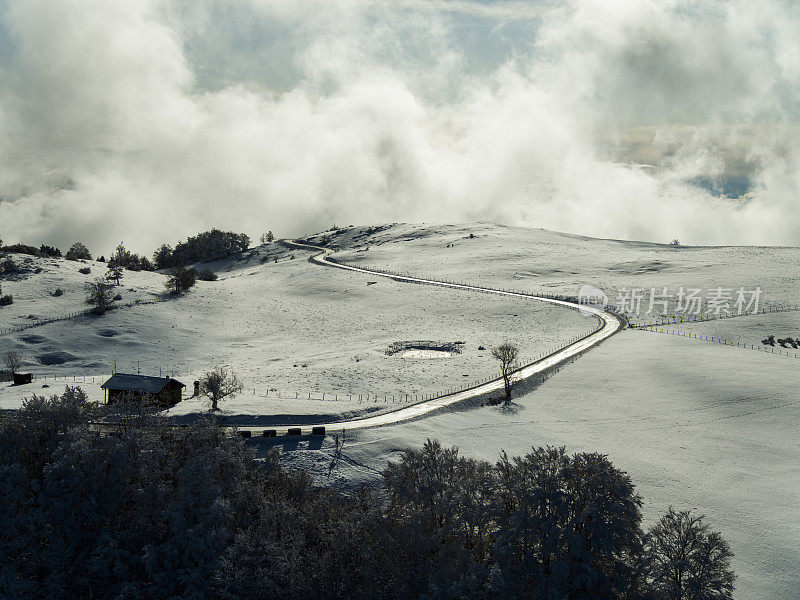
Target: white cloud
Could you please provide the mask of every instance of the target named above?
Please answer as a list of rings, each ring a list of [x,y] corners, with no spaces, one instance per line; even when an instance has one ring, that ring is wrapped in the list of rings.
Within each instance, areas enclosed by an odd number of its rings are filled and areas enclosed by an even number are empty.
[[[441,1],[425,6],[336,0],[206,2],[133,0],[123,3],[74,0],[7,2],[2,20],[9,40],[0,99],[0,238],[66,245],[78,238],[105,252],[121,238],[140,251],[214,225],[257,234],[266,228],[288,236],[338,222],[492,219],[593,235],[707,243],[800,243],[800,224],[791,219],[800,185],[794,127],[797,115],[797,12],[781,4],[656,2],[587,0],[564,5]],[[492,68],[474,68],[475,33],[511,46]],[[749,192],[748,202],[733,202],[716,195],[732,189]],[[521,21],[510,42],[501,23]],[[655,168],[630,168],[625,162],[654,164]]]

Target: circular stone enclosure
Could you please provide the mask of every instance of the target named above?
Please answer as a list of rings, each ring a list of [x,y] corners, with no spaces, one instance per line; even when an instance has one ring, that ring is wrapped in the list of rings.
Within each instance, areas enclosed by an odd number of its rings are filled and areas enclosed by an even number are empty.
[[[398,355],[402,358],[427,359],[433,359],[448,358],[455,354],[461,354],[464,342],[444,342],[434,341],[419,340],[415,341],[401,341],[392,343],[387,349],[385,353],[388,355]]]

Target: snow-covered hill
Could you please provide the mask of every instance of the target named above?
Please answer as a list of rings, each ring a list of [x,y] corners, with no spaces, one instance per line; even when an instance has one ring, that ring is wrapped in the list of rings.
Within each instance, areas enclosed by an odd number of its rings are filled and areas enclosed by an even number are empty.
[[[3,337],[3,346],[22,353],[26,367],[45,385],[64,385],[57,379],[93,376],[87,390],[99,400],[101,376],[116,371],[172,375],[189,384],[216,363],[233,367],[245,384],[245,393],[226,403],[222,410],[233,419],[238,415],[261,415],[263,423],[281,423],[293,415],[315,415],[326,418],[388,410],[403,402],[495,376],[496,366],[488,350],[506,339],[513,340],[528,360],[562,346],[568,340],[595,329],[598,320],[574,311],[528,301],[413,285],[321,268],[306,261],[311,252],[286,249],[277,243],[257,248],[239,258],[206,265],[219,274],[217,282],[199,281],[193,290],[178,298],[165,296],[163,273],[126,273],[119,293],[162,302],[122,306],[103,316],[84,315],[38,326]],[[41,272],[12,284],[17,316],[53,286],[70,290],[68,310],[81,310],[83,277],[65,261],[40,261]],[[446,359],[429,360],[385,354],[394,342],[416,340],[460,342],[461,352]],[[8,408],[15,407],[30,390],[5,387],[0,402]],[[170,412],[179,415],[207,410],[204,401],[188,398]],[[12,317],[9,324],[36,322]]]
[[[231,365],[245,381],[245,393],[222,406],[231,423],[244,418],[264,424],[359,415],[397,408],[399,399],[453,387],[497,374],[487,349],[508,338],[521,346],[523,358],[532,358],[594,327],[594,319],[575,311],[533,302],[403,283],[315,265],[306,260],[310,253],[273,244],[254,248],[237,258],[208,265],[220,275],[216,282],[199,282],[188,294],[163,301],[165,274],[126,272],[119,290],[124,305],[104,316],[84,315],[37,326],[0,337],[0,352],[14,348],[38,379],[31,386],[0,385],[0,407],[17,407],[26,394],[51,392],[76,379],[94,398],[101,398],[99,383],[112,368],[148,374],[171,373],[188,384],[216,363]],[[533,445],[566,445],[569,451],[600,451],[631,475],[645,501],[646,526],[669,505],[697,510],[731,542],[738,579],[736,598],[792,600],[800,587],[800,530],[799,359],[638,330],[623,332],[536,386],[521,387],[511,408],[471,406],[443,412],[422,420],[348,434],[340,460],[332,462],[332,441],[277,440],[286,462],[311,469],[319,479],[347,486],[376,480],[378,471],[404,447],[421,445],[429,437],[460,446],[466,454],[494,460],[502,450],[521,455]],[[336,249],[338,260],[475,284],[575,295],[585,283],[606,291],[613,302],[619,289],[760,288],[762,307],[798,304],[798,248],[686,247],[586,238],[540,230],[529,230],[481,224],[452,226],[393,225],[329,230],[308,239]],[[0,330],[85,309],[82,287],[102,266],[49,259],[29,259],[25,278],[2,282],[15,304],[0,308]],[[767,335],[800,337],[798,311],[681,325],[674,327],[756,344]],[[384,353],[393,342],[412,340],[464,342],[462,352],[443,359],[405,358]],[[207,410],[204,402],[188,397],[169,412],[180,417]],[[85,265],[93,269],[88,277],[77,270]],[[60,286],[63,296],[49,295]]]

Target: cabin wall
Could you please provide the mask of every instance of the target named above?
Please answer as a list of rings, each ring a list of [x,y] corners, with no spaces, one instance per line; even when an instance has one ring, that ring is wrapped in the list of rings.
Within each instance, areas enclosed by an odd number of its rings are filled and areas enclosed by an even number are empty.
[[[132,398],[138,401],[150,399],[155,401],[159,406],[171,406],[181,401],[182,397],[182,389],[179,385],[167,386],[167,387],[154,397],[147,392],[117,390],[109,389],[107,397],[107,403],[113,403],[128,398]]]

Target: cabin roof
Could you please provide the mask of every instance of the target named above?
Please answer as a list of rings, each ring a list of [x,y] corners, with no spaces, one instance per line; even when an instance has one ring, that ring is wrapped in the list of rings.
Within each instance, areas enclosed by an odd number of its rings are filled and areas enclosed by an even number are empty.
[[[186,385],[172,378],[166,377],[155,377],[133,374],[115,373],[106,382],[101,385],[101,389],[107,389],[123,391],[132,391],[156,394],[160,392],[171,382],[176,382],[181,388],[186,387]]]

